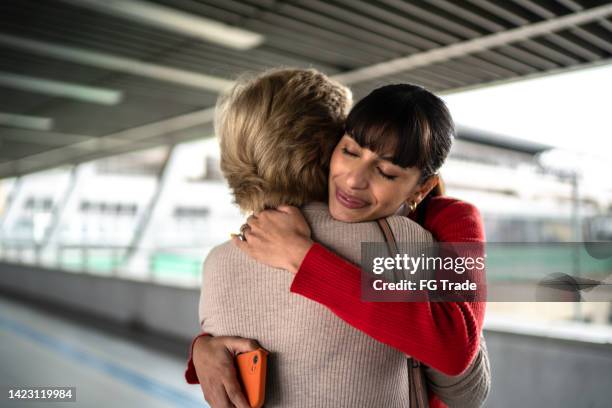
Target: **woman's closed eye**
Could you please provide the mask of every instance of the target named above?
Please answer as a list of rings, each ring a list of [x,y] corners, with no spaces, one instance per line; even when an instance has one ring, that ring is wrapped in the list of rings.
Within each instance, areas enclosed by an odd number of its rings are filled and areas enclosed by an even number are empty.
[[[393,180],[397,178],[397,176],[386,174],[381,168],[377,167],[377,172],[384,178],[388,180]],[[351,151],[346,147],[342,147],[342,153],[347,156],[355,158],[360,156],[356,153]]]
[[[342,150],[343,154],[344,154],[351,157],[358,157],[358,154],[352,152],[345,147],[343,147]]]
[[[395,176],[387,174],[382,170],[378,167],[377,166],[377,171],[378,171],[380,175],[386,179],[391,180],[393,180],[397,178],[397,176]]]

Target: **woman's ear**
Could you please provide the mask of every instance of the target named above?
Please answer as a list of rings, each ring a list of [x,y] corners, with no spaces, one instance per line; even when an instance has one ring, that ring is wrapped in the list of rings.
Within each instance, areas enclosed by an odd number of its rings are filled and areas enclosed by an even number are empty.
[[[410,203],[410,201],[414,202],[418,205],[422,199],[426,197],[432,189],[438,185],[439,181],[439,175],[432,175],[421,184],[417,188],[412,197],[408,202]]]

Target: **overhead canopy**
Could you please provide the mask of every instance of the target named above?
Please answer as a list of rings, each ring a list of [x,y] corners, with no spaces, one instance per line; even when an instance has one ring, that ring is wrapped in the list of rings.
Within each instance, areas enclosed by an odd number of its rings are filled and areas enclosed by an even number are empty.
[[[0,2],[0,177],[10,177],[64,164],[77,163],[113,154],[212,135],[212,110],[217,96],[241,73],[280,65],[318,68],[351,86],[357,99],[379,85],[391,82],[414,82],[437,92],[448,92],[611,62],[612,50],[612,3],[587,0],[510,1],[474,0],[463,2],[436,0],[425,2],[338,0],[287,0],[152,0],[64,0],[60,1],[6,0]]]

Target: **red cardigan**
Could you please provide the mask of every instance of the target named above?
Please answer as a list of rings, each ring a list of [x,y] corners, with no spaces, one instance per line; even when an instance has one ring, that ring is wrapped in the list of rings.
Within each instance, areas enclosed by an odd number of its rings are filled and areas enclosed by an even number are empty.
[[[328,250],[315,242],[305,257],[292,283],[290,290],[326,306],[341,319],[375,339],[391,346],[448,375],[459,375],[470,365],[478,350],[486,303],[482,302],[361,302],[360,268]],[[456,199],[441,196],[432,198],[427,207],[423,227],[431,232],[438,241],[449,242],[484,242],[484,226],[478,210],[472,205]],[[198,381],[191,355],[195,339],[206,334],[202,333],[193,339],[185,377],[188,383],[197,385]],[[445,406],[434,398],[430,403],[434,407]]]

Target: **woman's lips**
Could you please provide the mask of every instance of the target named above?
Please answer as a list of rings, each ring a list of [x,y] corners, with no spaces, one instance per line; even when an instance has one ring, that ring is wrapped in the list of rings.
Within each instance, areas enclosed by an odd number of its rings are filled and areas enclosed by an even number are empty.
[[[343,193],[340,189],[336,188],[336,198],[339,203],[345,207],[351,209],[359,209],[364,207],[369,204],[364,201]]]

